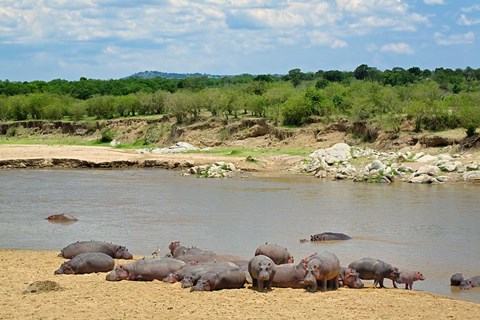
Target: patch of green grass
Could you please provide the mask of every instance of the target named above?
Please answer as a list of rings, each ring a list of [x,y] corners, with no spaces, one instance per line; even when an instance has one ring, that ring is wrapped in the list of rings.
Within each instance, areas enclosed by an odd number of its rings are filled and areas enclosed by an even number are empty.
[[[311,150],[299,149],[254,149],[250,148],[240,149],[230,149],[218,148],[220,149],[202,150],[198,150],[188,151],[188,153],[209,154],[215,155],[230,156],[234,156],[239,157],[246,156],[244,157],[250,156],[254,157],[259,156],[288,155],[295,155],[306,156],[311,153]]]

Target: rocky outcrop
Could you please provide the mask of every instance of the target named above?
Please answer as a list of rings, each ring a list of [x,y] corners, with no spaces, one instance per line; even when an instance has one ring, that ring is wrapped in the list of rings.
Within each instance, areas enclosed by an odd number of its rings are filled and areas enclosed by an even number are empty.
[[[195,166],[191,167],[185,175],[196,175],[197,177],[214,178],[234,177],[239,172],[233,163],[219,162],[215,162],[215,163],[208,165]]]
[[[335,180],[351,180],[358,182],[388,183],[398,180],[412,183],[437,184],[449,181],[476,181],[477,176],[476,172],[480,169],[480,165],[475,162],[464,164],[460,155],[456,154],[446,154],[432,155],[421,152],[417,153],[409,152],[381,152],[367,148],[352,147],[344,143],[339,143],[330,148],[314,150],[296,169],[305,172],[314,174],[317,178],[327,178]],[[419,169],[415,170],[407,164],[412,162],[412,166]],[[470,174],[463,174],[466,172],[473,172]]]

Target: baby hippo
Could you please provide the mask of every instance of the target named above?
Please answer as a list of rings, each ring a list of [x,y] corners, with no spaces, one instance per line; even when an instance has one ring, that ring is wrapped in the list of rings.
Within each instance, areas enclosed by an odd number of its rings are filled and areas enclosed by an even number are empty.
[[[422,273],[421,273],[417,271],[401,270],[398,277],[397,282],[400,284],[405,284],[405,289],[407,289],[412,290],[413,282],[416,281],[421,280],[421,281],[425,280],[425,278]]]
[[[250,260],[248,266],[248,270],[250,275],[252,279],[252,287],[257,289],[259,291],[264,291],[265,287],[269,290],[271,290],[272,282],[274,278],[276,271],[276,266],[272,259],[264,255],[257,255]]]

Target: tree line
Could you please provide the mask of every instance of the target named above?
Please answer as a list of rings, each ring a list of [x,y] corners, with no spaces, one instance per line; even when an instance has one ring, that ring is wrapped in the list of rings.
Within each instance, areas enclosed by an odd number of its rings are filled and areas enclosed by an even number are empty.
[[[299,69],[292,69],[285,75],[251,75],[247,74],[220,78],[194,77],[183,79],[169,79],[159,78],[149,79],[129,78],[114,80],[99,80],[82,78],[78,81],[69,81],[58,79],[47,82],[43,81],[21,82],[0,81],[0,120],[7,121],[34,119],[58,120],[62,119],[81,120],[86,118],[107,119],[122,117],[152,115],[168,113],[174,116],[179,124],[197,121],[206,112],[216,117],[233,118],[244,116],[263,117],[279,125],[300,126],[310,122],[330,122],[342,117],[364,122],[389,130],[398,131],[405,118],[410,118],[416,129],[441,130],[460,127],[465,128],[468,135],[473,135],[480,124],[480,69],[454,69],[438,68],[432,71],[413,67],[408,69],[398,68],[382,71],[364,64],[350,72],[334,70],[311,72],[303,72]]]

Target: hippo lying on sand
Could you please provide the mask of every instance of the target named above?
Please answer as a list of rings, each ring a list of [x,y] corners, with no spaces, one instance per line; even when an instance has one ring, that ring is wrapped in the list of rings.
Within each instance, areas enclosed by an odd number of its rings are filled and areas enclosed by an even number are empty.
[[[111,271],[114,267],[115,263],[113,258],[103,253],[93,252],[88,253],[83,253],[76,256],[70,260],[62,264],[59,269],[54,272],[54,274],[82,274],[100,272],[106,272]]]
[[[99,241],[83,241],[70,244],[61,250],[60,256],[69,259],[74,257],[79,254],[89,252],[100,252],[108,255],[113,258],[122,259],[132,259],[133,257],[126,247],[115,244]]]
[[[212,271],[208,272],[198,279],[195,285],[191,289],[191,291],[209,291],[227,289],[238,289],[243,288],[246,282],[246,274],[242,271],[237,268],[228,269],[219,271]]]
[[[300,263],[296,264],[291,263],[287,264],[277,265],[276,268],[276,272],[272,282],[272,287],[291,288],[306,288],[304,280],[306,273],[306,269],[302,260]]]
[[[341,233],[328,232],[324,232],[324,233],[315,234],[310,236],[310,242],[323,241],[346,240],[352,239],[351,238],[351,237],[345,234]],[[307,242],[309,241],[306,239],[300,239],[301,244],[302,243]]]
[[[131,263],[118,266],[106,276],[106,280],[111,281],[131,280],[140,281],[145,281],[162,280],[171,273],[180,269],[186,265],[186,263],[177,259],[167,258],[143,258]]]
[[[359,276],[359,273],[355,270],[351,268],[349,268],[341,267],[340,273],[339,276],[339,286],[346,286],[350,288],[362,288],[365,286],[364,285]]]

